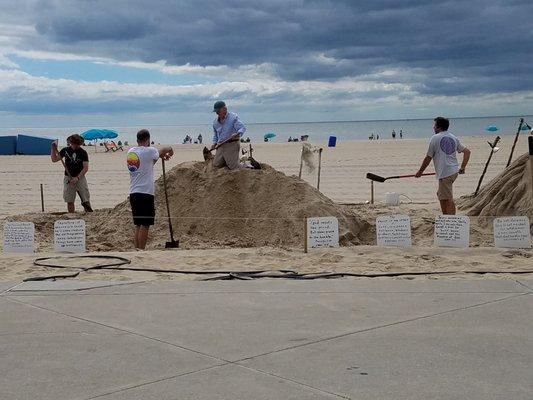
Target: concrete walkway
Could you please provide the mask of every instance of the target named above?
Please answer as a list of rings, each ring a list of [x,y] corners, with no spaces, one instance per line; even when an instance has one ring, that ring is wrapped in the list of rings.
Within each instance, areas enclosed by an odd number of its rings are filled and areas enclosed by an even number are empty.
[[[301,282],[273,280],[247,281],[140,283],[109,286],[110,282],[71,281],[24,284],[4,292],[13,285],[0,283],[0,363],[0,398],[4,400],[41,399],[103,399],[107,400],[158,399],[373,399],[531,399],[533,391],[533,280],[349,280]]]

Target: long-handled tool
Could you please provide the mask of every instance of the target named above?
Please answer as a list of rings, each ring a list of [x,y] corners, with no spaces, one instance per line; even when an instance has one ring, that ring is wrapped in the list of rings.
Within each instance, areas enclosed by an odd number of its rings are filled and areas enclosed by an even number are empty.
[[[489,146],[491,147],[491,151],[488,159],[486,163],[483,171],[478,182],[478,184],[474,194],[474,196],[477,196],[479,190],[486,172],[489,164],[494,153],[498,151],[499,149],[497,145],[501,137],[497,136],[494,141],[493,143],[488,142]]]
[[[64,161],[59,152],[56,144],[56,145],[52,147],[54,148],[56,154],[59,158],[68,177],[70,182],[73,178],[69,172]],[[83,201],[82,197],[79,191],[78,190],[76,191],[81,200],[81,204],[83,207],[85,212],[93,212],[93,210],[89,201]]]
[[[512,160],[515,147],[519,138],[519,136],[522,130],[523,125],[524,125],[529,129],[531,129],[531,126],[524,121],[524,118],[521,118],[519,124],[512,147],[509,157],[506,167],[506,169],[510,165]]]
[[[170,242],[166,242],[165,247],[166,248],[179,248],[179,239],[178,241],[174,240],[173,229],[171,219],[169,203],[168,196],[166,180],[166,178],[165,161],[163,157],[162,159],[163,181],[164,190],[165,194],[165,198],[167,211],[167,215],[169,227],[170,237]]]
[[[529,160],[531,185],[530,186],[531,197],[531,201],[533,201],[533,136],[529,136],[528,139]]]
[[[414,177],[416,176],[415,174],[403,175],[394,176],[386,177],[382,177],[372,173],[367,173],[365,178],[378,182],[384,182],[389,179],[397,179]],[[425,174],[421,174],[421,176],[426,176],[435,175],[435,173],[423,173]]]
[[[213,158],[212,151],[216,150],[223,145],[228,142],[234,139],[233,136],[230,136],[229,138],[215,145],[216,146],[210,149],[205,146],[204,145],[203,153],[204,161],[207,161]]]

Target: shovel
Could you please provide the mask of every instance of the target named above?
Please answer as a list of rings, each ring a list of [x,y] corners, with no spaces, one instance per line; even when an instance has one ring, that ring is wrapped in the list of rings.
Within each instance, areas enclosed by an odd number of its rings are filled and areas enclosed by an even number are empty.
[[[205,146],[204,145],[203,153],[204,161],[207,161],[213,158],[212,151],[216,150],[217,149],[234,138],[235,137],[231,136],[227,139],[217,144],[216,145],[214,148],[210,149]]]
[[[376,175],[372,173],[367,173],[365,178],[378,182],[384,182],[389,179],[397,179],[404,178],[415,177],[415,174],[403,175],[386,177],[382,177],[378,175]],[[421,176],[426,176],[435,175],[435,173],[425,173]]]
[[[165,198],[167,211],[167,215],[168,219],[170,235],[170,242],[166,242],[165,247],[166,248],[179,248],[179,240],[177,241],[174,240],[172,223],[171,221],[169,204],[166,180],[165,161],[162,157],[163,182],[164,190],[165,194]]]

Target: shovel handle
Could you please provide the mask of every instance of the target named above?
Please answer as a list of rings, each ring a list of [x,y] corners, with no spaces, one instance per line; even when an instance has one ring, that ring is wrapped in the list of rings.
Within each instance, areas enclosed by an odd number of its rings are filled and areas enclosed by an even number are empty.
[[[391,177],[386,178],[388,179],[401,178],[415,177],[417,175],[415,174],[409,174],[407,175],[403,175]],[[420,175],[423,176],[428,176],[435,175],[435,173],[424,173]]]

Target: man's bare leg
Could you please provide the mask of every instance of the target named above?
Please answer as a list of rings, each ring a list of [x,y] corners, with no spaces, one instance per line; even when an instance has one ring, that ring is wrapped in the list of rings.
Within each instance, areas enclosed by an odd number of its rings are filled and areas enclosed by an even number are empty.
[[[149,226],[139,226],[138,229],[137,239],[137,243],[136,248],[144,250],[146,246],[147,240],[148,238]]]
[[[138,242],[139,230],[140,226],[136,225],[135,224],[134,237],[134,246],[137,250],[138,246]]]
[[[456,211],[455,203],[454,203],[453,199],[449,199],[445,200],[440,200],[440,203],[442,214],[447,215],[455,215]]]
[[[75,204],[74,202],[71,202],[67,203],[67,209],[69,213],[74,213],[75,211]]]

